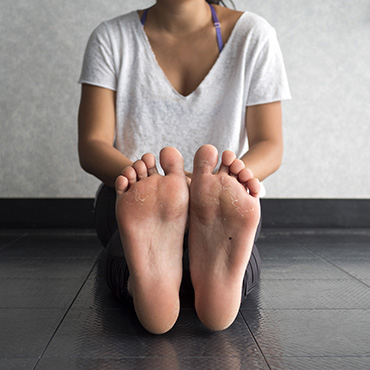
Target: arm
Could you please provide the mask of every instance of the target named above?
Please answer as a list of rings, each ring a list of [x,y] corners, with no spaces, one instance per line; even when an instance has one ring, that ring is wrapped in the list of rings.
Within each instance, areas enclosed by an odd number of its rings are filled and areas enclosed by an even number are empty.
[[[277,170],[281,164],[283,152],[282,121],[282,117],[281,102],[270,103],[247,107],[246,118],[246,124],[249,147],[248,151],[241,159],[245,164],[247,168],[251,169],[255,177],[261,181]]]
[[[113,146],[115,133],[115,101],[116,93],[111,90],[86,84],[82,84],[82,89],[78,120],[78,150],[81,167],[87,172],[95,176],[109,186],[113,188],[117,177],[121,172],[123,168],[133,163]]]

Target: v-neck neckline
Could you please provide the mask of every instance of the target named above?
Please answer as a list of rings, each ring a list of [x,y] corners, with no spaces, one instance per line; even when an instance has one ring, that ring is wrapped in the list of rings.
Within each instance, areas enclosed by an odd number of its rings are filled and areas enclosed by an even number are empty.
[[[141,22],[140,14],[135,10],[136,16],[136,24],[140,29],[140,33],[143,37],[145,44],[147,50],[152,63],[156,69],[157,69],[168,86],[173,93],[182,99],[187,100],[198,93],[202,88],[213,73],[224,56],[228,51],[230,42],[233,38],[241,18],[243,18],[247,12],[245,12],[239,17],[235,23],[227,41],[226,42],[221,52],[219,53],[217,58],[207,73],[201,81],[194,90],[187,95],[181,94],[173,85],[168,78],[166,74],[158,62],[157,58],[153,50],[148,37]]]

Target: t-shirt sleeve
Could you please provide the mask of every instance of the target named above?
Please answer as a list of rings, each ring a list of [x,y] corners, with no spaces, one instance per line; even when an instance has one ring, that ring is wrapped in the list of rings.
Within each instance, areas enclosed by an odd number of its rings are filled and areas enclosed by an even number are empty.
[[[116,89],[117,80],[115,70],[113,50],[107,29],[104,23],[102,23],[94,30],[89,39],[85,52],[83,62],[81,75],[78,81],[80,84],[85,83],[110,89],[115,91]]]
[[[278,42],[275,30],[270,30],[268,39],[267,39],[260,50],[254,66],[247,100],[247,106],[262,104],[289,99],[291,99],[290,91],[284,63],[279,43]]]

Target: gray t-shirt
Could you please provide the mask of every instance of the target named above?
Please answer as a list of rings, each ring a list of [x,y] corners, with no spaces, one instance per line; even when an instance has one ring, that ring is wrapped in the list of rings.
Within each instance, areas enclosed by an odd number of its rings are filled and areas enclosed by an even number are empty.
[[[175,146],[184,156],[186,170],[192,171],[192,160],[197,149],[204,144],[213,144],[221,152],[227,149],[234,151],[239,158],[248,150],[245,116],[247,106],[272,102],[291,98],[283,60],[275,31],[264,19],[250,12],[243,13],[237,22],[226,44],[212,68],[196,90],[187,96],[180,95],[169,82],[156,59],[141,23],[137,12],[131,12],[100,24],[91,35],[86,48],[81,76],[79,82],[99,86],[116,91],[116,148],[132,160],[139,159],[146,151],[157,155],[164,146]]]

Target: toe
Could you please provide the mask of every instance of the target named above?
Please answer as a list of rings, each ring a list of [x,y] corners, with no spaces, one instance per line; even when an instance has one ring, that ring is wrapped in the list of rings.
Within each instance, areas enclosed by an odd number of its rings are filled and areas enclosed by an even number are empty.
[[[260,183],[258,179],[254,177],[253,173],[250,169],[246,168],[246,169],[241,170],[238,175],[238,181],[243,184],[252,196],[258,196],[260,192]]]
[[[245,184],[250,180],[253,178],[253,174],[251,170],[247,168],[244,168],[239,172],[238,177],[239,182]]]
[[[239,159],[235,159],[230,166],[230,173],[235,176],[237,176],[244,168],[245,170],[245,164]]]
[[[142,160],[136,160],[132,166],[136,172],[137,176],[137,179],[140,180],[148,176],[148,170],[146,165],[144,161]]]
[[[135,183],[137,182],[137,175],[135,169],[131,166],[127,166],[129,167],[125,167],[122,172],[122,175],[127,178],[129,186],[131,186]]]
[[[116,192],[118,196],[124,193],[127,189],[129,183],[127,178],[121,175],[119,176],[118,176],[116,180],[115,185]]]
[[[195,176],[199,174],[213,173],[214,170],[217,164],[218,158],[218,154],[217,150],[214,146],[210,145],[205,145],[200,147],[196,153],[194,157],[194,166],[193,173]]]
[[[259,196],[260,188],[260,183],[258,179],[254,178],[251,178],[247,183],[247,187],[249,191],[250,195],[251,195],[254,197],[255,197]]]
[[[185,176],[184,173],[184,162],[183,158],[181,154],[176,148],[170,147],[166,147],[161,150],[160,155],[160,163],[166,175],[173,173],[178,174]]]
[[[236,158],[236,155],[231,151],[227,150],[223,152],[222,157],[222,161],[219,170],[219,172],[223,172],[229,174],[230,168],[229,168],[230,166]]]
[[[147,153],[142,156],[142,160],[146,165],[149,177],[150,176],[154,174],[158,174],[158,172],[156,166],[155,156],[151,153]]]

